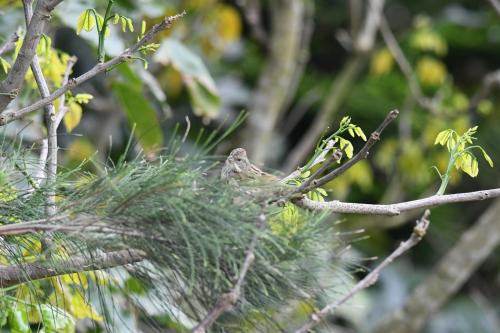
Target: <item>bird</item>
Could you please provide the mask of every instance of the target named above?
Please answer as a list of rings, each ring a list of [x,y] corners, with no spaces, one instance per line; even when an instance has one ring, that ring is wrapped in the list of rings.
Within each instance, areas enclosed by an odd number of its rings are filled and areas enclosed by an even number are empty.
[[[252,180],[261,181],[265,183],[270,182],[276,181],[279,179],[277,177],[261,170],[261,169],[251,163],[247,156],[247,151],[243,148],[234,148],[231,152],[227,158],[221,171],[221,179],[226,181],[235,180]]]

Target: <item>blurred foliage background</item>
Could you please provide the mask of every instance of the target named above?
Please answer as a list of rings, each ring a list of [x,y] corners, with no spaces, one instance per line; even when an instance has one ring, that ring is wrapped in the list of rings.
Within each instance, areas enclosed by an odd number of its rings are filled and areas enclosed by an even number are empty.
[[[384,5],[385,18],[410,66],[414,81],[402,72],[383,36],[378,33],[370,49],[359,51],[354,38],[361,29],[366,7],[366,1],[305,0],[301,1],[202,0],[142,1],[116,0],[116,10],[136,22],[143,20],[150,26],[165,16],[186,10],[187,14],[175,27],[160,35],[158,51],[148,58],[147,70],[141,61],[127,63],[80,86],[75,93],[88,93],[94,97],[86,103],[74,103],[60,135],[60,162],[69,169],[89,158],[116,159],[122,154],[130,136],[134,136],[133,154],[142,151],[151,156],[157,155],[178,124],[192,127],[186,149],[195,149],[196,134],[200,128],[226,128],[243,109],[249,112],[248,120],[216,152],[222,156],[236,146],[248,148],[251,159],[269,171],[282,174],[292,171],[306,161],[318,139],[333,130],[344,116],[348,116],[368,134],[377,127],[389,110],[399,108],[402,116],[387,131],[368,159],[326,186],[329,198],[370,203],[404,201],[430,195],[439,188],[439,175],[431,168],[445,169],[448,157],[446,150],[433,144],[437,133],[450,127],[461,133],[478,124],[480,145],[491,154],[494,164],[500,166],[500,102],[497,88],[493,84],[487,93],[482,93],[487,76],[500,68],[500,16],[487,1],[390,0]],[[367,332],[384,314],[400,305],[413,286],[420,282],[466,230],[488,210],[492,201],[447,206],[434,209],[429,234],[419,246],[385,270],[378,285],[361,293],[330,321],[340,332]],[[497,251],[490,255],[465,284],[426,325],[425,332],[500,332],[500,257]],[[79,76],[97,62],[95,31],[76,34],[76,23],[80,14],[88,8],[104,9],[106,1],[64,1],[56,10],[50,25],[53,55],[47,57],[46,76],[56,88],[65,66],[54,66],[54,62],[64,62],[65,54],[79,57],[72,76]],[[371,258],[389,253],[410,232],[417,215],[404,214],[393,218],[350,216],[331,216],[332,221],[342,218],[341,229],[346,232],[364,229],[363,237],[353,243],[352,257]],[[448,193],[498,187],[500,172],[480,160],[480,173],[476,178],[454,173]],[[24,24],[20,1],[1,1],[0,25],[5,38]],[[25,120],[8,126],[4,133],[13,136],[21,131],[26,145],[36,144],[42,135],[40,123]],[[115,56],[135,40],[114,25],[105,45],[108,57]],[[36,90],[34,86],[23,93],[21,104],[32,100]],[[355,150],[359,149],[363,142],[353,140]],[[89,171],[98,172],[88,163]]]

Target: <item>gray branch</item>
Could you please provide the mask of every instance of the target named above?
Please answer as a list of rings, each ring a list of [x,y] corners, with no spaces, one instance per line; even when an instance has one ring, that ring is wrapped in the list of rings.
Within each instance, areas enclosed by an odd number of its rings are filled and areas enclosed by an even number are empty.
[[[76,273],[86,271],[100,270],[134,263],[144,260],[147,256],[144,252],[136,250],[121,250],[107,253],[94,257],[87,257],[79,256],[66,260],[54,261],[50,261],[43,263],[35,263],[7,266],[0,266],[0,287],[4,288],[21,283],[67,274]]]
[[[304,208],[314,211],[321,211],[328,210],[334,213],[361,214],[370,215],[386,215],[391,216],[398,215],[404,212],[417,209],[429,208],[446,204],[465,202],[478,201],[495,198],[500,196],[500,188],[494,189],[454,194],[442,195],[435,195],[430,197],[404,202],[392,204],[373,204],[353,203],[337,201],[328,201],[322,202],[314,201],[304,196],[300,199],[293,202]]]
[[[397,249],[393,252],[365,277],[360,281],[343,297],[337,301],[329,304],[311,316],[311,319],[294,333],[306,333],[316,326],[335,310],[358,293],[358,292],[371,286],[377,282],[380,272],[397,258],[419,243],[424,236],[430,223],[429,219],[430,211],[426,209],[426,211],[420,220],[418,220],[409,239],[401,243]]]
[[[140,50],[141,47],[149,43],[159,32],[168,28],[178,19],[184,16],[185,12],[183,13],[167,17],[159,23],[152,27],[138,42],[115,57],[106,62],[97,64],[90,70],[76,78],[70,79],[68,83],[55,91],[51,95],[36,102],[31,105],[21,109],[0,113],[0,126],[7,124],[28,114],[38,110],[44,107],[55,100],[66,92],[85,82],[99,74],[106,71],[123,62],[133,59],[133,54]]]
[[[392,312],[377,326],[373,329],[372,333],[413,333],[420,332],[431,316],[437,312],[463,285],[484,260],[500,245],[500,203],[498,199],[479,219],[476,223],[463,234],[458,241],[439,262],[434,268],[429,276],[418,284],[402,306]]]
[[[50,18],[52,10],[63,0],[38,0],[33,16],[29,24],[21,47],[17,57],[5,80],[0,85],[0,112],[2,112],[14,98],[16,98],[23,85],[25,76],[36,53],[37,46],[44,30],[46,24]]]
[[[19,36],[17,32],[14,32],[0,47],[0,56],[9,51],[13,49],[14,49],[15,45],[19,38]]]

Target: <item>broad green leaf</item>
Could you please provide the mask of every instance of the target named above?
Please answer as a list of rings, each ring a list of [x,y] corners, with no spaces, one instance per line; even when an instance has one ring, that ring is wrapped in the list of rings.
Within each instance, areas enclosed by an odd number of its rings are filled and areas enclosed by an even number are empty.
[[[8,317],[8,326],[10,327],[11,333],[30,333],[32,332],[28,321],[28,317],[27,313],[24,308],[19,308],[14,309],[10,309]]]
[[[83,296],[80,292],[77,292],[72,296],[71,301],[72,309],[72,313],[76,319],[82,319],[89,318],[98,321],[102,321],[103,317],[98,314],[89,303],[85,300]]]
[[[78,103],[74,102],[69,102],[67,106],[69,110],[68,111],[64,117],[64,122],[67,132],[70,133],[76,127],[77,127],[80,122],[82,115],[82,108]]]
[[[439,144],[444,146],[446,143],[448,139],[450,132],[449,130],[444,130],[437,134],[434,144]]]
[[[80,15],[77,22],[77,34],[80,34],[82,30],[84,30],[90,32],[95,27],[96,23],[96,21],[92,9],[88,9],[83,12]]]
[[[131,82],[123,83],[115,82],[113,85],[114,90],[119,101],[127,117],[127,119],[131,127],[135,124],[135,130],[134,135],[146,152],[153,150],[159,147],[163,144],[163,134],[155,110],[144,96],[142,92],[142,84],[138,86],[135,85]]]
[[[71,333],[75,332],[75,322],[72,316],[62,309],[51,305],[45,304],[40,305],[40,310],[45,333]]]
[[[219,111],[220,103],[220,96],[213,94],[203,85],[198,81],[194,79],[189,78],[185,78],[184,81],[189,91],[190,99],[193,109],[195,115],[209,119],[213,119],[217,117]]]
[[[165,65],[172,65],[181,75],[191,97],[195,114],[203,116],[210,119],[215,118],[218,114],[220,106],[220,98],[214,82],[209,72],[200,57],[190,50],[179,41],[172,38],[168,38],[163,41],[153,57],[154,60]]]

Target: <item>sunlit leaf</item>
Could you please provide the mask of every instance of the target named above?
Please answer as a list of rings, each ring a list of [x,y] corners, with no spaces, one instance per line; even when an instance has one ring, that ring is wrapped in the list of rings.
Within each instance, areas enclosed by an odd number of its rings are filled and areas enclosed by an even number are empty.
[[[94,28],[96,24],[96,20],[94,16],[93,11],[92,9],[88,9],[83,12],[80,15],[77,22],[77,34],[80,34],[82,30],[84,30],[90,32]]]
[[[71,333],[75,332],[75,322],[72,316],[62,309],[51,305],[45,304],[40,305],[40,310],[45,333]]]
[[[78,103],[74,102],[69,102],[67,106],[68,107],[68,111],[64,117],[64,122],[67,132],[70,133],[76,127],[77,127],[80,122],[82,115],[82,108]]]
[[[170,38],[163,41],[160,47],[154,56],[154,60],[165,65],[171,64],[181,75],[183,80],[187,87],[193,104],[193,108],[196,114],[211,119],[215,118],[218,114],[220,106],[220,98],[214,82],[210,74],[199,56],[194,53],[177,40]]]
[[[135,130],[134,134],[136,138],[145,151],[151,151],[160,147],[163,143],[163,134],[161,130],[155,109],[151,105],[149,101],[144,95],[142,91],[142,80],[137,80],[127,81],[127,83],[115,82],[113,87],[117,97],[127,117],[127,119],[131,127],[135,125]],[[130,77],[135,75],[132,71],[123,69],[122,72],[126,71]],[[134,82],[140,82],[140,85],[135,84]]]

